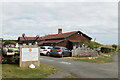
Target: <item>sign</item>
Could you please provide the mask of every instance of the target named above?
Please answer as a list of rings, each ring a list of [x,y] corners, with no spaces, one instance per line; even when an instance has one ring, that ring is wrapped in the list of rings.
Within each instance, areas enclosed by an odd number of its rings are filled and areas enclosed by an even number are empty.
[[[20,67],[24,67],[25,68],[26,67],[27,68],[32,64],[36,67],[40,67],[40,47],[39,49],[38,45],[34,44],[36,45],[22,45],[20,48],[20,58],[19,65]]]
[[[39,53],[38,48],[22,48],[22,61],[38,61],[39,59],[38,60],[39,56],[38,58]]]

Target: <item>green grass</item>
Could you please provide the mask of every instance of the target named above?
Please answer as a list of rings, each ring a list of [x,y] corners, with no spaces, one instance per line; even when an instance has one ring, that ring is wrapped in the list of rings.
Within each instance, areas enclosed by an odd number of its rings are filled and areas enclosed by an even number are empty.
[[[102,52],[100,56],[106,58],[112,59],[112,55],[111,57],[109,56],[105,56]]]
[[[101,53],[101,55],[96,59],[86,59],[88,58],[84,59],[80,58],[73,59],[71,60],[78,61],[86,62],[93,63],[111,63],[113,61],[112,58],[114,55],[118,55],[118,53]],[[109,56],[104,56],[106,55],[111,55]]]
[[[17,66],[19,65],[15,64],[3,64],[2,67],[2,77],[5,78],[43,78],[47,77],[47,76],[55,73],[59,71],[60,70],[56,68],[48,65],[42,64],[40,64],[40,68],[31,69],[29,68],[21,68]]]
[[[120,53],[116,52],[118,53],[114,53],[113,52],[109,53],[100,53],[102,54],[111,55],[112,56],[120,54]]]
[[[78,61],[86,62],[93,63],[108,63],[112,62],[112,59],[111,58],[107,59],[109,58],[103,58],[99,57],[96,59],[80,59],[82,58],[77,59],[73,59],[71,60]]]

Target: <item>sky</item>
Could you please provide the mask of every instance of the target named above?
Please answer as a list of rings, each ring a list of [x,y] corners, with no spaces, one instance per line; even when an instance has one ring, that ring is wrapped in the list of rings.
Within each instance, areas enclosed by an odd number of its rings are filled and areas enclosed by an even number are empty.
[[[3,2],[0,7],[2,9],[0,12],[2,13],[0,16],[2,19],[2,23],[0,29],[1,27],[1,32],[0,36],[1,36],[5,39],[16,39],[24,33],[25,33],[27,37],[35,37],[36,35],[43,36],[49,34],[57,34],[58,32],[58,28],[62,28],[64,34],[66,32],[76,31],[80,31],[84,33],[93,38],[93,40],[96,39],[96,42],[106,45],[118,44],[118,3],[116,2]]]

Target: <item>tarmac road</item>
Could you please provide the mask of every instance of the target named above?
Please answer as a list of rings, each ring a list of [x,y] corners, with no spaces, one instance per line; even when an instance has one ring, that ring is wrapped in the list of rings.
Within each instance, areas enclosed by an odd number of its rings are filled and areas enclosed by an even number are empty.
[[[67,72],[79,78],[118,78],[118,56],[115,56],[113,57],[114,61],[113,63],[101,64],[96,64],[84,62],[75,61],[69,60],[58,58],[43,56],[41,56],[40,59],[40,63],[51,65],[59,68],[62,69],[62,70]]]

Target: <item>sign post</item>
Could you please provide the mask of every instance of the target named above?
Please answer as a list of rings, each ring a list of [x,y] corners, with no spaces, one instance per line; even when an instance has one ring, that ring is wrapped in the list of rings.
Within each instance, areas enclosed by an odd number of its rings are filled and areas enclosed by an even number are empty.
[[[22,45],[24,46],[20,47],[20,65],[18,66],[23,67],[28,67],[32,64],[36,66],[34,67],[39,67],[40,65],[40,48],[36,45]]]

